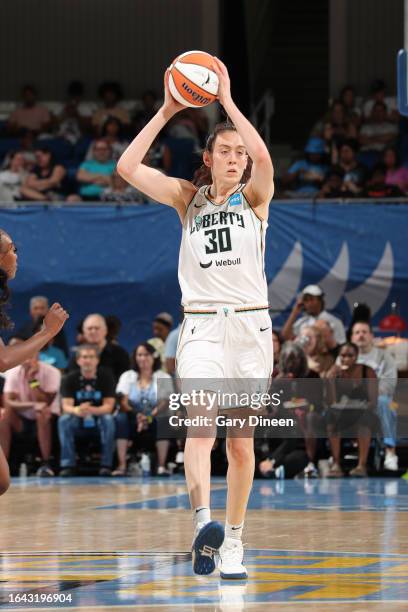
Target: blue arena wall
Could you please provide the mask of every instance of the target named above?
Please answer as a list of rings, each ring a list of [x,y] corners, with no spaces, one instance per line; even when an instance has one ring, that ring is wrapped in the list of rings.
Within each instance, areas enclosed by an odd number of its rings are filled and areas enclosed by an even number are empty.
[[[19,268],[16,280],[12,282],[13,296],[11,314],[17,326],[27,318],[29,297],[36,294],[45,294],[53,301],[60,301],[72,313],[67,328],[70,341],[74,341],[76,323],[89,312],[118,315],[123,322],[120,340],[129,350],[139,341],[151,336],[151,319],[157,313],[166,309],[178,318],[180,295],[177,278],[178,251],[181,229],[176,211],[161,205],[133,206],[100,206],[96,205],[32,206],[0,210],[0,226],[11,234],[19,249]],[[266,246],[266,269],[274,324],[278,327],[282,324],[299,290],[307,283],[321,283],[325,289],[329,309],[348,323],[353,303],[364,301],[372,305],[375,324],[389,311],[391,302],[395,300],[400,304],[402,316],[407,317],[408,289],[408,208],[402,204],[357,202],[349,203],[322,203],[275,201],[271,204]]]

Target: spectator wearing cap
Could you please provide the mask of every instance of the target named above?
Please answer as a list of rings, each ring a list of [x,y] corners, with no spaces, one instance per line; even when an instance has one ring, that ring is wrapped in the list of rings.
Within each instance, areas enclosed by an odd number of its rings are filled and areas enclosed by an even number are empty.
[[[325,310],[324,298],[324,294],[321,288],[316,285],[308,285],[303,290],[301,295],[296,302],[282,330],[282,335],[285,340],[290,340],[299,335],[302,328],[306,326],[311,327],[320,319],[326,320],[332,327],[337,344],[343,344],[346,340],[345,330],[342,321]],[[306,313],[297,320],[303,309]]]
[[[22,90],[22,105],[11,113],[8,119],[6,129],[8,133],[12,135],[21,133],[24,129],[37,133],[44,132],[49,128],[52,121],[51,114],[45,106],[38,104],[37,99],[37,92],[34,86],[30,85],[25,85]]]
[[[325,150],[325,143],[321,138],[311,137],[308,141],[305,150],[305,157],[291,165],[286,174],[282,179],[282,186],[288,190],[287,195],[294,197],[302,196],[303,197],[312,197],[316,195],[321,187],[328,170],[328,167],[324,160]]]
[[[107,341],[108,329],[105,318],[98,313],[94,313],[87,316],[84,320],[82,325],[83,339],[85,344],[95,345],[98,349],[99,353],[99,366],[111,372],[113,376],[115,384],[116,384],[121,374],[125,371],[129,370],[130,364],[129,356],[126,350],[118,344]],[[67,368],[67,372],[78,370],[79,366],[76,357],[73,357],[70,362]]]
[[[160,312],[154,319],[152,325],[153,337],[146,341],[154,347],[159,354],[163,370],[165,370],[165,365],[166,361],[165,354],[165,344],[168,337],[173,326],[173,318],[168,312]]]

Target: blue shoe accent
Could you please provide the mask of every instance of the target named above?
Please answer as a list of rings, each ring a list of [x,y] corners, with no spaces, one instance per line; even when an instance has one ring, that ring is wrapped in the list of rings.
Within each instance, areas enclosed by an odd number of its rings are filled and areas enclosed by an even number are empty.
[[[234,574],[226,574],[220,571],[220,577],[225,580],[243,580],[248,578],[248,574],[245,572],[238,573]]]
[[[192,549],[193,563],[193,572],[199,575],[210,575],[215,569],[215,563],[214,556],[224,541],[224,527],[219,523],[215,521],[211,521],[202,528],[197,535],[194,541]]]

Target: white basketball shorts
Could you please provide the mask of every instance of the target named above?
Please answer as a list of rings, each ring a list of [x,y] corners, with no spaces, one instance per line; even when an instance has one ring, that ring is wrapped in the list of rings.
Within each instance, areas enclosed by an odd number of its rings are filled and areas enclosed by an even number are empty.
[[[186,313],[179,338],[176,359],[178,376],[182,379],[270,379],[273,367],[272,322],[266,307],[240,307],[222,306],[216,308],[216,314],[207,314],[203,311],[185,308]]]

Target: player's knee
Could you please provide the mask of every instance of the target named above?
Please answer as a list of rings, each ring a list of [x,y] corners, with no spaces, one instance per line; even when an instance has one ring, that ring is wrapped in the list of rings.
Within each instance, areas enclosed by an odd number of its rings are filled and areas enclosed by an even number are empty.
[[[227,454],[229,461],[239,464],[246,464],[254,458],[253,440],[249,438],[250,439],[241,439],[227,438],[226,443],[227,450]]]

